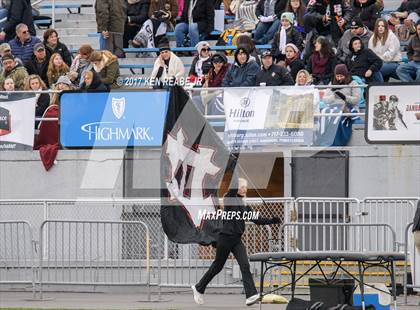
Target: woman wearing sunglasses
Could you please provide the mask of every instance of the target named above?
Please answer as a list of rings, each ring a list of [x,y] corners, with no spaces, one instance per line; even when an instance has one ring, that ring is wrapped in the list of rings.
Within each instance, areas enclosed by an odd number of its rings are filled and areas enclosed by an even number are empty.
[[[194,57],[189,73],[189,81],[199,86],[203,85],[205,81],[205,77],[208,73],[212,67],[210,47],[208,42],[204,41],[200,41],[196,46],[198,54]]]

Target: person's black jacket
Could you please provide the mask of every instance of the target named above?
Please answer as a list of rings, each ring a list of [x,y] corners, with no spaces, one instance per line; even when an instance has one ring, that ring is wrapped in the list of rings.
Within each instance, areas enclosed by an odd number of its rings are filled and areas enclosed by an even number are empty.
[[[310,1],[314,3],[312,4],[308,4],[307,7],[307,15],[315,18],[319,21],[317,22],[322,22],[322,17],[326,14],[328,3],[330,6],[330,15],[332,20],[335,20],[336,15],[337,15],[335,11],[334,10],[334,6],[337,5],[341,5],[342,11],[342,16],[345,20],[349,20],[350,8],[346,3],[348,1],[338,0],[316,0],[314,1]]]
[[[376,4],[376,0],[370,0],[365,4],[360,3],[358,0],[354,0],[351,9],[348,19],[347,21],[346,19],[347,25],[353,18],[357,17],[361,17],[360,18],[367,27],[371,30],[373,30],[377,19],[380,18],[380,11],[377,5]]]
[[[417,206],[416,212],[415,215],[413,222],[413,226],[412,231],[420,231],[420,201],[418,201]]]
[[[149,18],[148,15],[150,4],[150,0],[140,0],[139,2],[132,4],[127,4],[127,22],[133,23],[141,27],[144,22]]]
[[[56,45],[55,49],[51,49],[48,45],[47,47],[47,42],[44,41],[43,44],[44,43],[46,51],[47,56],[48,60],[50,58],[52,54],[56,53],[60,54],[66,64],[70,67],[72,63],[72,55],[66,45],[58,41],[57,46]]]
[[[81,89],[84,90],[106,91],[108,91],[109,90],[105,84],[101,81],[100,77],[97,73],[92,71],[93,73],[93,77],[92,82],[88,87],[84,81],[81,85]]]
[[[210,57],[202,63],[202,67],[203,75],[209,74],[208,73],[213,66],[211,61],[211,57]],[[189,73],[189,77],[190,76],[192,75],[197,77],[197,73],[195,68],[198,61],[199,60],[199,56],[197,56],[193,59]]]
[[[232,194],[230,190],[224,199],[224,212],[236,212],[237,217],[229,220],[225,219],[223,221],[223,226],[221,232],[221,234],[233,237],[240,238],[245,230],[245,222],[242,218],[243,212],[252,212],[252,209],[244,204],[242,197]],[[261,217],[256,218],[258,219],[253,219],[250,221],[258,225],[267,225],[280,223],[280,219],[275,217],[271,219]]]
[[[303,41],[302,34],[292,26],[288,29],[286,31],[286,44],[291,43],[293,43],[301,52],[303,48]],[[286,55],[283,55],[279,49],[280,33],[281,29],[280,28],[275,34],[271,43],[272,47],[271,51],[274,59],[276,62],[282,60],[284,60],[285,56]]]
[[[262,68],[260,72],[257,73],[256,78],[256,86],[259,86],[261,82],[262,83],[266,83],[266,86],[276,86],[289,85],[293,85],[295,84],[287,69],[274,64],[268,69]]]
[[[355,37],[350,40],[349,47],[351,53],[346,59],[346,64],[349,71],[352,75],[356,75],[362,78],[365,78],[365,73],[370,69],[373,73],[378,71],[381,69],[383,62],[373,51],[369,49],[364,47],[363,42],[362,43],[361,51],[360,49],[356,54],[352,47],[353,42],[359,37]]]
[[[288,0],[277,0],[276,4],[275,2],[275,7],[274,11],[276,16],[280,19],[282,13],[285,11]],[[257,17],[262,16],[264,16],[264,12],[265,2],[271,0],[259,0],[259,1],[256,7],[256,15]]]
[[[46,57],[43,62],[38,64],[38,63],[34,54],[31,59],[25,64],[25,68],[27,69],[29,75],[39,75],[46,85],[48,88],[49,86],[47,74],[49,62],[49,57]]]
[[[50,95],[46,93],[41,93],[37,101],[35,114],[37,118],[38,117],[42,117],[45,111],[48,107],[50,104]]]
[[[32,8],[30,0],[10,0],[10,6],[6,7],[8,10],[7,20],[3,30],[6,34],[5,42],[12,40],[16,35],[16,26],[21,23],[23,23],[27,25],[30,33],[32,36],[36,36],[36,31],[33,22],[32,12]]]
[[[420,0],[409,0],[407,1],[402,1],[401,5],[398,7],[397,11],[400,12],[405,12],[405,11],[409,13],[416,12],[419,16],[420,14]]]
[[[290,70],[290,74],[294,82],[296,79],[297,74],[300,70],[305,69],[305,67],[303,62],[301,59],[297,58],[298,59],[293,60],[288,66]]]
[[[198,24],[198,29],[200,34],[208,34],[214,30],[214,17],[215,13],[214,6],[214,2],[207,0],[198,0],[192,12],[193,22]],[[179,20],[180,22],[188,24],[188,11],[191,0],[185,0],[183,10]]]

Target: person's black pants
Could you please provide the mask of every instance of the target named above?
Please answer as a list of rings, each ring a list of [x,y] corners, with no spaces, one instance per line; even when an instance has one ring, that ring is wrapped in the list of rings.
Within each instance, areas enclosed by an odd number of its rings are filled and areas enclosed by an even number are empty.
[[[250,266],[245,246],[240,238],[223,235],[220,235],[217,243],[215,259],[209,269],[195,286],[198,292],[204,294],[206,287],[211,281],[223,268],[227,260],[230,253],[232,252],[240,267],[246,298],[248,298],[258,293],[257,292],[250,269]]]
[[[129,41],[133,39],[140,30],[140,27],[137,25],[130,25],[126,24],[125,26],[124,33],[123,42],[123,46],[124,48],[128,48],[129,46]]]

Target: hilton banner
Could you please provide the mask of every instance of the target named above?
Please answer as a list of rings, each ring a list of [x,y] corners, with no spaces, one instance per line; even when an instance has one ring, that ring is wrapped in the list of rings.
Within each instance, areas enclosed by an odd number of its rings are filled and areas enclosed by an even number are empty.
[[[35,115],[35,110],[36,100],[34,95],[22,94],[15,94],[4,94],[0,95],[0,151],[9,150],[32,150],[34,141]]]
[[[283,88],[266,88],[243,90],[245,89],[226,89],[224,93],[224,102],[226,119],[224,140],[227,146],[232,149],[236,150],[243,146],[274,145],[311,145],[313,140],[314,120],[314,111],[318,110],[317,104],[315,104],[314,95],[314,88],[301,88],[297,91],[292,88]]]

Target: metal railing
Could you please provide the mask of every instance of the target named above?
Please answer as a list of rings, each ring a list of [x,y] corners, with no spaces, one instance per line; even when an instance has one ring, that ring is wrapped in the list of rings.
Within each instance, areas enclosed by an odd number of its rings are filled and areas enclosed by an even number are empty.
[[[418,266],[416,260],[420,260],[420,255],[418,255],[417,252],[420,254],[420,250],[418,251],[416,247],[414,240],[410,241],[409,235],[413,225],[413,221],[406,226],[405,231],[405,247],[404,251],[405,255],[404,274],[404,298],[405,304],[407,304],[408,298],[408,288],[415,288],[420,289],[420,279],[417,278],[420,274],[417,270]],[[408,284],[408,278],[409,258],[411,261],[411,283],[413,284]],[[410,238],[413,239],[415,238]]]

